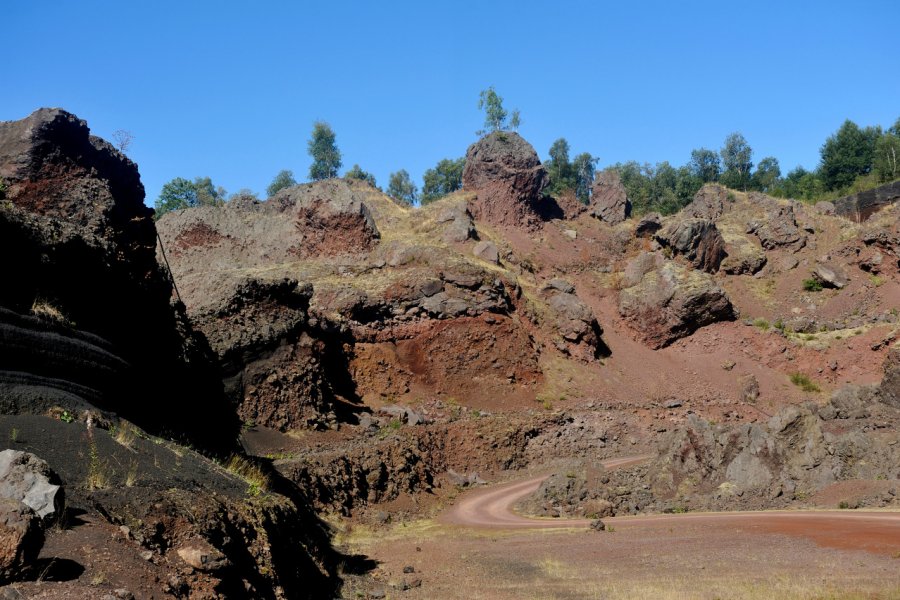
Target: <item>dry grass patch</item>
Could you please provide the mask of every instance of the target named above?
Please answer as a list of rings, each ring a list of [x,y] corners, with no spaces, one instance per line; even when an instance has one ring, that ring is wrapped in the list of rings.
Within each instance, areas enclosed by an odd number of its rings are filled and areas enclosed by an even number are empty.
[[[41,318],[69,327],[74,324],[60,309],[45,299],[36,298],[33,303],[30,310],[31,314],[37,317]]]
[[[269,477],[252,461],[242,456],[236,454],[231,456],[225,465],[226,470],[244,480],[249,486],[248,493],[253,496],[257,495],[268,490],[271,484]]]

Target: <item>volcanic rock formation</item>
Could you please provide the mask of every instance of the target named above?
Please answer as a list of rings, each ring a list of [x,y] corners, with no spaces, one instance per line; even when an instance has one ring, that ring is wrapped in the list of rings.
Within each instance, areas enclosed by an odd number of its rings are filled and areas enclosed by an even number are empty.
[[[472,213],[476,218],[495,225],[534,227],[539,223],[539,205],[542,199],[542,192],[548,181],[548,176],[532,146],[516,133],[512,132],[497,131],[489,134],[468,148],[463,176],[463,189],[477,193],[471,204]]]

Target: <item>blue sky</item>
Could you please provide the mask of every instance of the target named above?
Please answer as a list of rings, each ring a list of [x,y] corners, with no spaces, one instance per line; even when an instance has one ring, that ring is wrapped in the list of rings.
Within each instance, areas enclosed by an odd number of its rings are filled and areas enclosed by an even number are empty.
[[[479,91],[493,84],[508,107],[522,110],[522,133],[544,159],[554,138],[567,137],[574,154],[585,150],[600,158],[601,166],[624,160],[686,162],[693,147],[719,148],[728,132],[742,131],[754,150],[754,160],[774,154],[785,172],[798,165],[815,168],[820,145],[847,117],[862,125],[891,125],[900,115],[900,73],[896,45],[900,6],[896,0],[840,2],[558,2],[336,2],[127,2],[4,0],[2,26],[6,60],[0,90],[0,120],[21,119],[39,106],[61,106],[87,120],[95,134],[108,138],[115,129],[129,129],[136,137],[129,155],[138,162],[151,205],[164,182],[174,177],[208,176],[231,192],[246,187],[261,193],[279,169],[289,168],[304,181],[310,164],[305,146],[314,120],[327,120],[334,128],[346,168],[357,162],[385,185],[390,172],[405,168],[420,185],[422,173],[442,158],[462,156],[484,121],[476,106]]]

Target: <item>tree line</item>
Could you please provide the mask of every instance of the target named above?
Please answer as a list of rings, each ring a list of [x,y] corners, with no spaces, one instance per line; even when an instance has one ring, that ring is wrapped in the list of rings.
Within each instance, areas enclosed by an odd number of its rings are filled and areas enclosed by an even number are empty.
[[[884,130],[879,126],[860,127],[849,119],[820,147],[820,163],[813,172],[799,167],[782,176],[778,159],[768,155],[754,165],[752,148],[740,131],[729,134],[718,151],[703,147],[692,150],[688,163],[677,168],[666,161],[654,165],[632,161],[610,165],[619,174],[636,214],[656,211],[665,214],[675,213],[690,201],[703,184],[715,182],[732,189],[761,191],[774,196],[811,201],[836,198],[900,178],[900,122],[899,118],[892,126]],[[443,158],[424,173],[421,191],[404,168],[391,173],[384,192],[399,203],[406,205],[426,205],[461,188],[465,158]],[[599,159],[583,151],[570,160],[570,146],[566,138],[558,138],[551,146],[544,164],[549,176],[548,193],[555,197],[572,192],[582,203],[588,203]],[[197,206],[217,206],[237,196],[257,198],[254,192],[244,189],[230,196],[207,177],[190,180],[178,177],[164,185],[155,205],[157,218],[168,211]],[[306,149],[312,159],[307,178],[314,181],[338,177],[343,164],[335,133],[327,122],[315,121]],[[518,110],[508,111],[503,107],[503,99],[490,87],[479,94],[478,108],[484,112],[484,128],[476,134],[519,129],[521,118]],[[279,171],[266,189],[268,198],[298,183],[291,170]],[[362,181],[380,190],[374,176],[355,163],[342,177]]]

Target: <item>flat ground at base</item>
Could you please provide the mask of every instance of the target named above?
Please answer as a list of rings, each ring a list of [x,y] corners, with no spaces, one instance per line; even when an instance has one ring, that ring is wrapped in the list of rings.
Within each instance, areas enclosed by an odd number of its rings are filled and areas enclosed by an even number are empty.
[[[894,527],[876,543],[875,553],[857,548],[868,547],[872,526],[849,519],[832,527],[826,536],[808,535],[819,527],[799,529],[788,521],[724,516],[708,519],[692,514],[660,518],[617,518],[605,520],[615,531],[597,532],[587,529],[533,530],[508,532],[440,525],[430,521],[395,526],[375,532],[356,530],[347,535],[347,544],[381,563],[373,574],[387,592],[387,598],[491,600],[518,599],[644,598],[663,599],[873,598],[900,599],[900,528]],[[422,586],[402,592],[393,586],[421,578]],[[351,582],[344,596],[350,598],[356,593]],[[414,574],[403,574],[406,565],[415,568]],[[853,543],[854,532],[860,532],[860,543]]]

